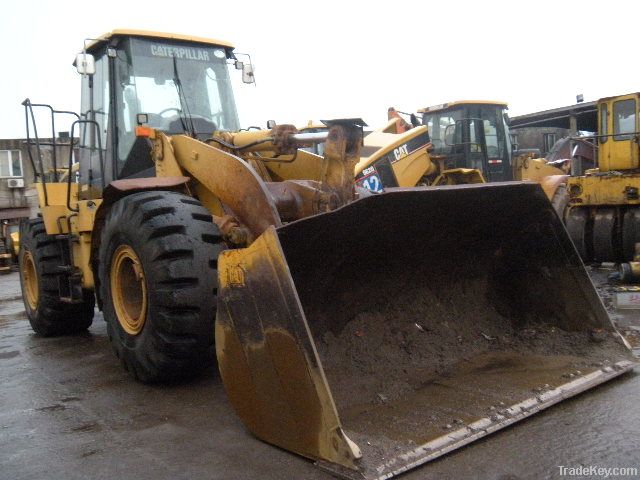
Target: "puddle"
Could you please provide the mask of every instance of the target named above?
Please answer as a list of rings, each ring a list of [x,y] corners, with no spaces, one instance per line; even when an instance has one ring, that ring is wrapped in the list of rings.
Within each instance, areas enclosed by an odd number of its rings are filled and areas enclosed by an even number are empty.
[[[16,357],[20,355],[20,352],[18,351],[10,351],[8,352],[1,352],[0,355],[0,359],[7,359]]]
[[[52,405],[34,409],[37,411],[46,412],[59,411],[66,410],[65,406],[58,404],[54,404],[56,405]]]

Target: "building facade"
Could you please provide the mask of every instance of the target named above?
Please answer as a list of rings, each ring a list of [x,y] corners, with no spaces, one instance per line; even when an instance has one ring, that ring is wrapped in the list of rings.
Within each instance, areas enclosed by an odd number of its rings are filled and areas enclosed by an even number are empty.
[[[569,136],[577,136],[580,131],[586,131],[593,132],[597,131],[597,111],[596,102],[588,102],[512,117],[510,121],[510,132],[512,144],[517,146],[518,151],[525,153],[529,151],[543,157],[547,155],[556,141]]]
[[[511,143],[516,151],[525,153],[527,152],[536,153],[538,157],[546,157],[551,150],[556,141],[571,135],[571,130],[566,128],[543,126],[528,126],[530,127],[510,128]]]
[[[41,179],[40,165],[38,158],[38,150],[35,146],[31,146],[31,157],[29,153],[29,148],[26,139],[0,139],[0,221],[12,223],[18,223],[21,218],[36,217],[38,207],[37,192],[33,185],[34,181]],[[55,156],[53,147],[47,144],[53,143],[53,139],[41,139],[40,155],[42,159],[42,169],[46,178],[53,172],[54,160],[58,169],[67,165],[69,156],[69,138],[58,138],[56,144],[64,143],[55,147]],[[37,176],[34,171],[34,164],[38,172]]]

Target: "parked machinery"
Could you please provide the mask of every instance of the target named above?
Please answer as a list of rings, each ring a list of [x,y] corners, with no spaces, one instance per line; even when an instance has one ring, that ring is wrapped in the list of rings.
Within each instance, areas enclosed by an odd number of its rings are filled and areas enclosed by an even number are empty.
[[[640,284],[640,243],[636,243],[636,251],[635,249],[633,260],[619,264],[618,271],[620,281],[624,283],[631,283]]]
[[[17,244],[16,246],[18,225],[14,223],[10,223],[7,221],[2,221],[0,224],[0,273],[9,273],[14,266],[17,258]]]
[[[391,114],[388,123],[383,127],[371,132],[365,137],[360,159],[355,168],[355,184],[374,192],[380,192],[385,188],[399,187],[432,186],[479,183],[486,183],[481,170],[472,168],[457,168],[446,163],[443,158],[432,154],[433,147],[427,127],[418,125],[414,127],[406,126],[402,119]]]
[[[451,102],[419,109],[418,114],[421,118],[421,123],[428,127],[434,147],[432,154],[443,156],[451,167],[464,168],[474,168],[481,171],[489,182],[513,180],[511,164],[511,146],[508,130],[506,110],[508,104],[501,102],[478,100],[452,101]]]
[[[534,158],[528,154],[512,157],[505,103],[490,101],[456,101],[419,110],[422,125],[428,127],[429,140],[433,146],[421,156],[429,160],[428,167],[421,165],[417,153],[403,161],[391,160],[397,180],[390,179],[390,174],[373,176],[374,184],[410,186],[420,178],[416,171],[431,173],[439,171],[432,165],[439,164],[441,169],[467,168],[477,172],[489,181],[526,180],[540,183],[559,216],[563,219],[584,261],[630,261],[634,256],[635,246],[640,240],[640,167],[638,160],[637,93],[602,99],[598,102],[599,120],[598,146],[591,145],[589,137],[561,139],[546,158]],[[405,121],[402,135],[418,137],[415,119],[411,130]],[[597,168],[591,168],[597,155],[600,160]],[[411,169],[401,170],[406,164],[416,168]]]
[[[620,262],[633,260],[636,245],[640,240],[640,176],[638,110],[640,94],[635,93],[599,99],[597,103],[598,113],[598,168],[587,170],[584,175],[573,176],[568,180],[569,208],[566,217],[566,225],[572,239],[582,257],[587,261],[609,261]]]
[[[112,347],[126,369],[140,381],[159,381],[193,375],[211,364],[214,342],[220,374],[232,406],[249,430],[263,440],[318,461],[319,465],[347,478],[390,478],[630,370],[636,364],[615,330],[564,229],[538,185],[517,182],[388,190],[376,195],[354,188],[354,167],[361,161],[362,121],[354,120],[327,121],[328,132],[299,133],[292,125],[240,132],[227,69],[229,64],[252,81],[252,66],[240,61],[229,43],[180,35],[118,30],[92,41],[75,61],[82,76],[82,112],[70,132],[79,127],[79,174],[37,182],[41,216],[21,223],[20,274],[25,308],[33,329],[42,336],[78,332],[91,326],[95,302],[102,309]],[[324,141],[322,157],[298,148]],[[34,105],[24,101],[29,119]],[[28,144],[38,150],[38,138]]]
[[[564,184],[568,175],[561,165],[542,159],[534,158],[524,155],[513,157],[508,127],[507,104],[502,102],[479,100],[451,102],[418,110],[418,115],[411,115],[410,124],[393,108],[389,109],[389,125],[365,138],[363,158],[356,168],[357,181],[366,188],[381,187],[478,183],[517,180],[533,181],[541,184],[546,195],[556,206],[563,197]],[[395,134],[398,151],[382,152],[380,146],[393,143]]]

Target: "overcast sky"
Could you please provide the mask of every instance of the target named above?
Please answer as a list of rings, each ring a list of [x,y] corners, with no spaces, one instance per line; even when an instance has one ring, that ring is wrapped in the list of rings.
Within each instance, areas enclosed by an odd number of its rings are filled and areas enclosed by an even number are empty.
[[[487,99],[508,101],[512,116],[575,103],[576,94],[583,93],[585,101],[640,90],[637,46],[640,1],[488,1],[340,1],[308,2],[236,0],[216,1],[144,2],[113,0],[107,2],[23,0],[3,3],[0,18],[0,57],[3,62],[0,78],[0,138],[22,138],[25,134],[24,113],[20,103],[27,97],[38,103],[51,103],[55,109],[79,110],[79,77],[71,63],[86,38],[94,37],[117,28],[155,30],[228,40],[236,45],[236,51],[251,53],[258,87],[240,84],[235,93],[242,126],[263,125],[268,119],[301,125],[314,118],[362,117],[373,127],[384,123],[389,105],[407,111],[458,99]]]

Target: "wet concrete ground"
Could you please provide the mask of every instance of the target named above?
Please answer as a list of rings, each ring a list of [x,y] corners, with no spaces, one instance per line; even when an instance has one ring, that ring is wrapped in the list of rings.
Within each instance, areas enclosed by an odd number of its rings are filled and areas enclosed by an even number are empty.
[[[616,271],[612,268],[597,266],[588,266],[587,269],[597,289],[600,296],[617,328],[625,337],[633,349],[635,354],[640,357],[640,310],[634,309],[618,309],[614,308],[614,300],[616,283],[608,281],[608,277]]]
[[[97,313],[90,331],[82,336],[47,339],[36,336],[31,330],[23,311],[17,272],[0,277],[0,479],[172,479],[328,479],[332,477],[316,468],[311,462],[258,441],[246,431],[229,406],[215,367],[197,381],[176,385],[152,386],[135,383],[120,367],[110,348],[101,314]],[[523,422],[404,475],[406,480],[474,478],[507,480],[561,478],[559,466],[635,467],[640,471],[640,372],[632,373],[556,406]],[[613,312],[622,330],[628,333],[640,330],[640,312]],[[600,283],[609,271],[591,271],[593,277]],[[610,289],[601,288],[606,304],[610,298]]]

